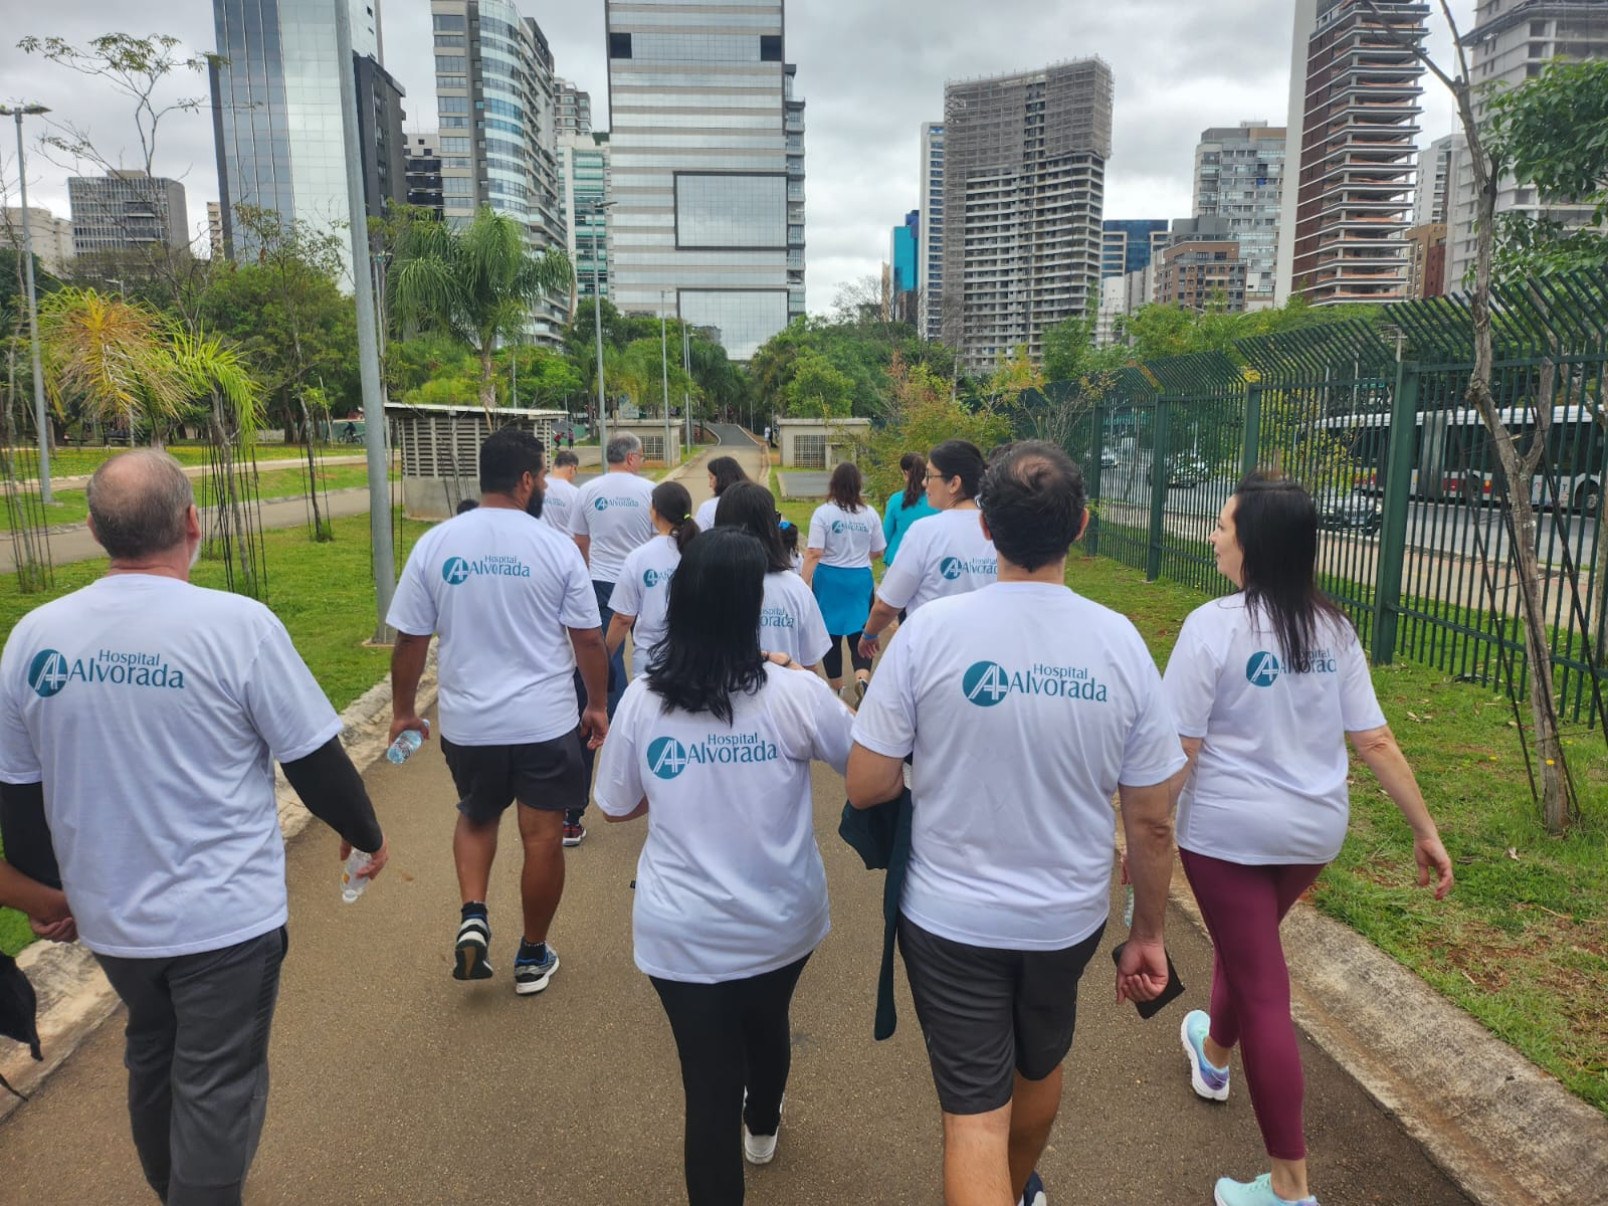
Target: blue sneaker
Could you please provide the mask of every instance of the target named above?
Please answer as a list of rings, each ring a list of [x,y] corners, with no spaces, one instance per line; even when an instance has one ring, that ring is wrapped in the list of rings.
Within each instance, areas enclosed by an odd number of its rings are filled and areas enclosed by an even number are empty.
[[[1020,1202],[1020,1206],[1048,1206],[1047,1194],[1039,1174],[1035,1169],[1030,1175]]]
[[[1218,1180],[1214,1192],[1216,1206],[1318,1206],[1317,1198],[1309,1196],[1293,1200],[1279,1197],[1271,1188],[1271,1173],[1260,1176],[1248,1183],[1239,1183],[1225,1177]]]
[[[1214,1067],[1206,1058],[1204,1044],[1209,1032],[1210,1019],[1206,1011],[1194,1010],[1187,1013],[1181,1024],[1180,1037],[1190,1064],[1192,1086],[1197,1095],[1205,1099],[1220,1102],[1228,1100],[1230,1087],[1230,1069]]]
[[[514,984],[517,995],[531,995],[544,991],[559,965],[559,957],[551,944],[541,944],[542,953],[539,958],[531,953],[532,948],[522,941],[514,966]]]

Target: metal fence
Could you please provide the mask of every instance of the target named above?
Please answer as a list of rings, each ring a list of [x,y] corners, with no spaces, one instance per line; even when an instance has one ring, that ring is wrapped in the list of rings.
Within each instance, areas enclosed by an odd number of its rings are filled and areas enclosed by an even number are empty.
[[[1319,562],[1323,584],[1351,616],[1376,663],[1407,657],[1472,682],[1518,690],[1524,686],[1525,652],[1520,633],[1510,507],[1491,436],[1464,399],[1473,359],[1471,314],[1465,298],[1453,297],[1385,306],[1377,323],[1343,321],[1240,342],[1232,350],[1153,360],[1080,385],[1054,384],[1031,414],[1032,433],[1058,439],[1085,467],[1094,514],[1087,540],[1093,552],[1215,595],[1233,589],[1217,572],[1207,538],[1241,475],[1258,468],[1276,469],[1306,484],[1318,502],[1321,526]],[[1497,293],[1493,393],[1522,450],[1539,437],[1544,451],[1528,490],[1537,515],[1535,540],[1562,717],[1571,721],[1608,719],[1608,509],[1601,504],[1608,475],[1608,426],[1603,379],[1608,366],[1608,273],[1562,278]]]

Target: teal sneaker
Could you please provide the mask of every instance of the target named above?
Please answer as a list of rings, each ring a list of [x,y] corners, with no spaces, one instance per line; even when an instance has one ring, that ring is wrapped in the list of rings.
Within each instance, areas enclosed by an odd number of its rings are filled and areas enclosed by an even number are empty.
[[[1205,1099],[1220,1102],[1227,1100],[1230,1089],[1230,1071],[1226,1068],[1217,1068],[1210,1063],[1205,1054],[1204,1044],[1209,1032],[1210,1024],[1209,1015],[1202,1010],[1192,1010],[1183,1018],[1180,1029],[1181,1041],[1190,1064],[1192,1086],[1197,1095]]]
[[[1318,1206],[1317,1198],[1309,1196],[1293,1200],[1279,1197],[1271,1188],[1271,1173],[1260,1176],[1248,1183],[1241,1183],[1225,1177],[1218,1180],[1214,1192],[1216,1206]]]

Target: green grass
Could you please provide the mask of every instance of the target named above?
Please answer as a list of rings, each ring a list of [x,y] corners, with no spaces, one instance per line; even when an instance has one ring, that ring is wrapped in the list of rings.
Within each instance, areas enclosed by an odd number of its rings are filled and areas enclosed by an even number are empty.
[[[389,650],[365,648],[363,642],[372,636],[376,619],[369,563],[368,516],[357,516],[333,521],[334,540],[317,545],[309,540],[303,528],[271,530],[263,534],[268,576],[268,604],[284,622],[296,646],[337,711],[343,709],[387,674]],[[54,590],[47,595],[20,595],[14,575],[0,578],[0,633],[8,635],[20,618],[43,602],[89,584],[101,575],[105,562],[95,560],[56,568]],[[0,910],[0,949],[13,954],[33,939],[24,917],[9,910]],[[203,559],[194,570],[193,579],[200,586],[224,587],[223,566]],[[396,560],[400,567],[414,541],[430,525],[404,521]]]
[[[259,472],[260,499],[264,501],[303,496],[305,492],[305,466],[295,468],[266,470]],[[86,494],[82,489],[54,490],[54,504],[44,512],[46,522],[50,527],[83,523],[87,514]],[[368,480],[366,467],[359,465],[335,465],[323,469],[323,485],[328,491],[365,486]],[[195,482],[197,504],[205,509],[214,501],[208,490],[208,478]],[[0,531],[12,531],[11,515],[0,508]]]
[[[90,474],[105,461],[129,450],[121,447],[76,447],[64,445],[51,449],[50,465],[53,478],[86,475]],[[294,460],[305,456],[305,448],[300,444],[257,444],[255,454],[259,462],[274,460]],[[198,466],[208,463],[207,445],[170,443],[165,449],[185,466]],[[329,445],[324,449],[325,455],[342,455],[344,451],[361,455],[362,446]]]
[[[1318,882],[1316,907],[1356,929],[1593,1105],[1608,1113],[1608,1013],[1602,1003],[1608,981],[1608,764],[1601,732],[1570,726],[1563,735],[1580,790],[1585,820],[1564,839],[1547,836],[1534,808],[1508,700],[1422,665],[1400,662],[1373,670],[1379,700],[1417,777],[1457,868],[1458,882],[1449,900],[1439,904],[1412,883],[1411,835],[1362,763],[1354,763],[1351,830],[1342,853]],[[1146,583],[1140,573],[1102,557],[1074,559],[1067,577],[1073,588],[1131,617],[1162,665],[1184,617],[1207,596],[1169,582]]]

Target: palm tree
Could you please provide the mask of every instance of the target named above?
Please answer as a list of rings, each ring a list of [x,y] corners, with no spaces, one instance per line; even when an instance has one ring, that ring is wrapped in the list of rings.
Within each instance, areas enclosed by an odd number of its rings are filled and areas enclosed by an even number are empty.
[[[180,415],[191,398],[168,345],[168,332],[161,317],[145,305],[83,289],[64,288],[52,294],[40,306],[41,341],[48,388],[56,410],[65,418],[71,404],[85,420],[127,428],[131,436],[143,425],[156,429]]]
[[[392,308],[398,320],[441,329],[471,348],[480,360],[479,402],[489,413],[495,405],[496,388],[492,356],[499,340],[519,334],[535,305],[548,294],[567,287],[573,273],[567,256],[555,248],[534,257],[527,252],[525,228],[513,218],[485,207],[460,231],[445,222],[416,222],[403,232],[390,270],[389,289]]]

